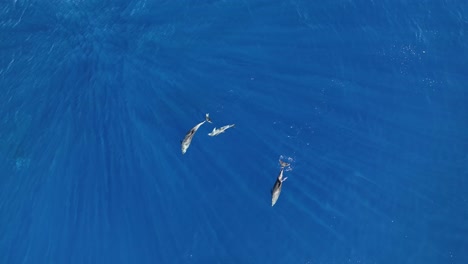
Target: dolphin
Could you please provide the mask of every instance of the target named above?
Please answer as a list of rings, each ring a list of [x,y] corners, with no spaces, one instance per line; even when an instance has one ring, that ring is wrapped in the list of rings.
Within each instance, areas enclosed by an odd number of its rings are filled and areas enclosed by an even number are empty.
[[[272,206],[274,206],[278,199],[281,192],[282,184],[287,178],[288,177],[283,178],[283,175],[284,167],[282,167],[279,175],[271,191],[272,197]]]
[[[206,122],[212,123],[212,122],[209,116],[209,114],[208,112],[205,116],[205,120],[202,122],[201,122],[194,127],[186,134],[184,138],[181,142],[181,148],[182,154],[185,154],[190,145],[194,135],[200,127],[202,125]]]
[[[216,136],[220,134],[226,132],[224,131],[235,126],[235,124],[230,124],[232,125],[227,125],[222,127],[218,129],[216,129],[216,126],[211,133],[208,133],[209,136]]]

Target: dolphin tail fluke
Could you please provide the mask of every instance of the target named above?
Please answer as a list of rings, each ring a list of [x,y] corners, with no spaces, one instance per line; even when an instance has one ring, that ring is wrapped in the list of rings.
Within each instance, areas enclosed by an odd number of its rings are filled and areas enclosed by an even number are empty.
[[[211,118],[209,116],[209,112],[208,114],[207,112],[205,117],[207,122],[212,123]]]

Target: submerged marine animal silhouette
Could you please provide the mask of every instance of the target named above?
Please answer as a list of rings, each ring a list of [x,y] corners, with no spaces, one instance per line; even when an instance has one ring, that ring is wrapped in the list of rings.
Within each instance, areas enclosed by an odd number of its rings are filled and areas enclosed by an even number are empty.
[[[218,129],[214,128],[212,132],[208,133],[209,136],[216,136],[220,134],[226,132],[224,131],[235,126],[235,124],[230,124],[232,125],[227,125],[222,127]]]
[[[283,183],[287,178],[288,177],[283,178],[283,174],[284,168],[282,168],[278,177],[273,187],[271,192],[272,196],[272,205],[273,207],[276,203],[278,199],[281,192],[282,185]]]
[[[212,122],[209,116],[209,113],[207,113],[203,122],[201,122],[194,127],[186,134],[184,138],[181,142],[181,148],[182,154],[185,154],[190,145],[194,135],[200,127],[202,125],[206,122],[212,123]]]
[[[271,191],[272,197],[272,205],[273,207],[276,203],[280,195],[283,182],[286,181],[287,177],[283,178],[283,176],[284,168],[290,166],[290,164],[282,161],[283,160],[279,160],[281,166],[281,170],[273,187]]]

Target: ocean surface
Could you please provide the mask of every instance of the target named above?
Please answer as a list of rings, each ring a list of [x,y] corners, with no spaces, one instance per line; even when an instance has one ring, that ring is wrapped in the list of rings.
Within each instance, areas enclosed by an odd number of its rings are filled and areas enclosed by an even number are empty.
[[[5,0],[0,2],[0,263],[66,264],[71,263],[251,264],[434,263],[468,264],[468,1],[341,1],[278,0],[206,1]],[[279,159],[290,162],[278,202],[271,207],[271,190],[280,171]],[[190,129],[204,120],[208,112],[213,122],[200,125],[186,154],[181,153],[181,141]],[[213,129],[232,123],[236,126],[215,137],[207,136]]]

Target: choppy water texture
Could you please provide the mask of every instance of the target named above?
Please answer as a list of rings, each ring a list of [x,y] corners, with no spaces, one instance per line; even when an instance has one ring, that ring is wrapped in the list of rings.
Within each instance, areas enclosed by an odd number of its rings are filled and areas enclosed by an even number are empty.
[[[72,1],[17,1],[0,2],[0,263],[320,263],[468,263],[468,36],[468,5],[463,1]],[[279,171],[278,158],[282,155],[293,160],[277,204],[271,208],[271,188]],[[181,155],[180,142],[188,130],[204,119],[209,112],[214,124],[203,124],[186,154]],[[206,135],[214,128],[233,123],[237,126],[214,138]]]

